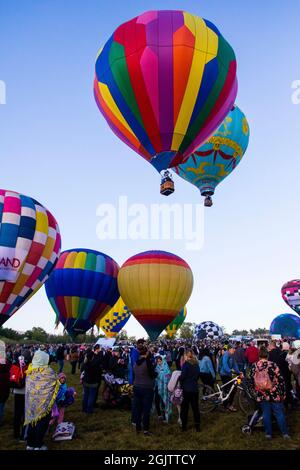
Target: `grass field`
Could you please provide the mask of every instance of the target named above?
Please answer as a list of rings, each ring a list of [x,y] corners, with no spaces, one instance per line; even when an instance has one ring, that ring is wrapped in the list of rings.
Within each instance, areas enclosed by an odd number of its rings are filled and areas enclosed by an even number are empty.
[[[288,413],[288,422],[292,439],[288,442],[282,439],[278,431],[274,431],[274,437],[271,442],[265,440],[263,431],[257,430],[250,436],[244,436],[239,429],[245,422],[245,416],[240,412],[232,413],[219,409],[207,415],[202,416],[201,433],[195,433],[193,426],[192,418],[190,414],[189,428],[188,432],[182,433],[177,423],[177,413],[175,412],[169,424],[165,424],[158,422],[156,414],[152,415],[151,426],[154,436],[147,437],[143,435],[137,437],[135,430],[130,422],[130,412],[126,411],[96,408],[93,415],[87,416],[81,412],[82,387],[79,381],[79,372],[73,377],[69,372],[71,366],[67,363],[64,370],[68,378],[67,382],[69,386],[74,386],[78,394],[75,403],[65,412],[65,420],[74,422],[76,426],[78,435],[75,440],[56,443],[51,441],[51,435],[46,436],[45,442],[49,449],[62,450],[167,450],[233,450],[242,449],[247,450],[300,449],[300,408]],[[5,420],[4,424],[0,429],[0,450],[24,450],[25,444],[14,440],[12,428],[13,408],[13,396],[11,396],[6,405]]]

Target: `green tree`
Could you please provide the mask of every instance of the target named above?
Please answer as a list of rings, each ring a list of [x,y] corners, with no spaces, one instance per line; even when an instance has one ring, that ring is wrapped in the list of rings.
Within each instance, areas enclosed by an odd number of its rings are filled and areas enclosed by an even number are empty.
[[[181,327],[179,331],[180,335],[180,338],[185,339],[192,339],[194,335],[195,327],[195,323],[185,322],[184,322]]]

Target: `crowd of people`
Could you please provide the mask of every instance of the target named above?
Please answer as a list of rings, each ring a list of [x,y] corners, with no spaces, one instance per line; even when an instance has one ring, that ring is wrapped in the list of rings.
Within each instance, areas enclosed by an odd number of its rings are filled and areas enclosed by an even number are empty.
[[[12,426],[14,438],[25,442],[27,450],[45,450],[44,437],[51,427],[63,422],[66,408],[72,404],[76,396],[75,390],[67,385],[65,370],[72,375],[78,373],[83,390],[82,412],[91,415],[99,404],[100,388],[103,398],[111,399],[111,405],[116,405],[118,396],[112,391],[122,389],[130,404],[132,424],[137,432],[151,437],[150,423],[153,410],[161,422],[168,424],[172,414],[177,410],[179,425],[183,433],[187,431],[189,408],[192,409],[195,432],[201,432],[201,416],[199,406],[199,383],[214,388],[217,381],[221,380],[226,393],[234,376],[247,380],[252,396],[262,411],[266,438],[272,438],[272,412],[284,439],[290,438],[285,416],[287,407],[295,406],[300,398],[300,366],[292,360],[295,349],[291,341],[270,342],[268,347],[257,348],[253,343],[247,344],[216,340],[199,340],[195,341],[179,340],[167,340],[149,344],[142,338],[133,345],[121,345],[106,349],[98,345],[50,345],[12,346],[0,341],[0,426],[5,419],[5,405],[11,392],[14,398],[14,412]],[[233,392],[222,405],[229,412],[236,412]],[[57,373],[51,366],[57,364]],[[102,380],[105,386],[101,389]]]

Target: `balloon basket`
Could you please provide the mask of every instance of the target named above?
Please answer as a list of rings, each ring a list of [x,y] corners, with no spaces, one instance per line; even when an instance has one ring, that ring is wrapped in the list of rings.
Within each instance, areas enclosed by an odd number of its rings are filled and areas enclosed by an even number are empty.
[[[210,196],[206,196],[204,202],[204,206],[207,207],[211,207],[213,204],[212,198]]]
[[[160,188],[160,193],[165,196],[169,196],[171,194],[175,191],[174,186],[174,182],[172,181],[166,181],[168,182],[161,183]]]

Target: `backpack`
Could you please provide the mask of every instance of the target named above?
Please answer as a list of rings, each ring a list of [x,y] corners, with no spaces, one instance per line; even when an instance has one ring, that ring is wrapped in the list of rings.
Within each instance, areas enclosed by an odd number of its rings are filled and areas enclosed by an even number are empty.
[[[69,422],[62,422],[57,426],[55,431],[52,437],[53,440],[56,441],[72,440],[75,436],[75,426],[73,423]]]
[[[173,392],[171,393],[170,400],[172,404],[176,406],[180,406],[182,404],[183,400],[183,391],[178,384],[179,380],[179,378],[178,377],[176,385]]]
[[[23,388],[25,385],[25,375],[26,367],[21,367],[15,364],[13,364],[10,369],[10,376],[9,378],[10,382],[10,386],[14,388]]]
[[[270,391],[273,387],[274,385],[268,373],[268,368],[263,368],[265,369],[260,370],[256,367],[254,378],[255,389],[259,391]]]

